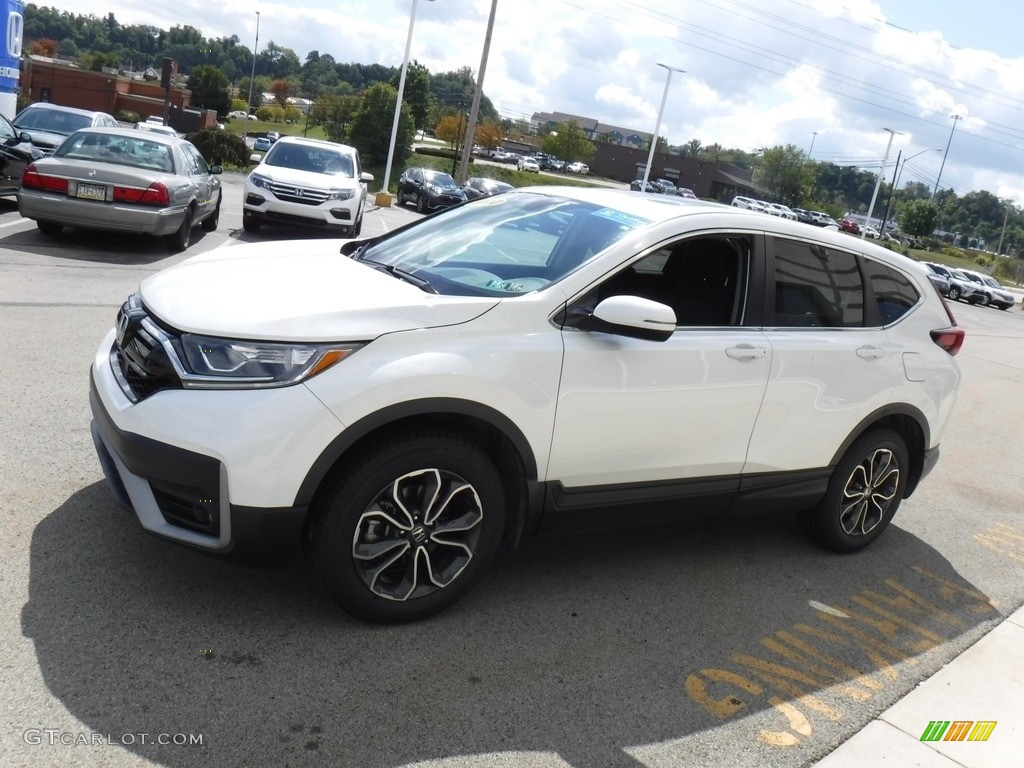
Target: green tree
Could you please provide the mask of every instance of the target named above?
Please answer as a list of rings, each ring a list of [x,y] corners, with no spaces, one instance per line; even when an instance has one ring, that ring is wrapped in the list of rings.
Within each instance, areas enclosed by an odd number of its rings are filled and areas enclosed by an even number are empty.
[[[219,165],[232,165],[245,168],[249,163],[249,150],[243,139],[238,135],[213,127],[189,134],[185,137],[198,148],[208,163]]]
[[[545,153],[554,155],[568,162],[579,161],[587,163],[592,158],[596,150],[595,146],[585,135],[577,120],[571,119],[558,124],[555,130],[542,139],[541,148]]]
[[[226,115],[231,109],[231,101],[229,81],[223,71],[214,66],[205,65],[196,67],[191,70],[188,81],[188,86],[191,93],[191,101],[194,107],[214,110],[221,116]]]
[[[390,144],[392,120],[397,99],[397,90],[386,83],[378,83],[366,89],[348,132],[349,142],[358,149],[368,163],[375,164],[386,164]],[[404,103],[400,113],[399,127],[395,146],[394,165],[400,167],[408,156],[415,131],[411,110]]]
[[[930,235],[934,228],[938,217],[938,210],[934,202],[927,200],[911,200],[902,205],[899,212],[898,219],[901,229],[906,233],[914,237],[920,237]]]
[[[431,78],[428,69],[414,60],[408,66],[403,94],[403,101],[409,106],[416,129],[428,126],[428,118],[435,99],[430,92]],[[397,90],[400,74],[400,69],[391,81],[391,85]]]
[[[315,124],[322,126],[329,139],[333,141],[342,142],[347,140],[348,129],[359,105],[359,98],[352,95],[341,96],[327,93],[321,96],[314,104],[310,113],[310,120]]]
[[[794,145],[790,144],[785,146],[776,146],[764,150],[754,173],[754,181],[766,190],[769,196],[786,204],[797,205],[809,194],[814,180],[814,170],[803,151]]]

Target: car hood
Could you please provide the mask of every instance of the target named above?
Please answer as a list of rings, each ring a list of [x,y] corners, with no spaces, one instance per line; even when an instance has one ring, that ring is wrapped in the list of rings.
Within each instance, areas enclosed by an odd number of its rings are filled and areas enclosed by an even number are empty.
[[[357,178],[331,175],[312,171],[301,170],[285,167],[260,164],[252,173],[271,179],[274,183],[292,184],[298,186],[326,189],[335,188],[352,188],[361,184]]]
[[[495,298],[438,296],[339,253],[342,240],[302,240],[223,247],[190,259],[144,280],[140,290],[145,307],[163,322],[181,331],[255,340],[304,341],[308,342],[370,340],[386,333],[466,323],[497,305]]]

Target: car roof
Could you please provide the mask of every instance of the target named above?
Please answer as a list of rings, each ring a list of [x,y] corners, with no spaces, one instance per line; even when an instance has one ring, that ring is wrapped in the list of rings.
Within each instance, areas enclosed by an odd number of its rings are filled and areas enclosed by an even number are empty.
[[[329,141],[298,136],[282,136],[277,140],[276,144],[294,144],[304,146],[324,148],[330,148],[336,151],[341,151],[355,153],[357,150],[352,146]]]
[[[139,129],[118,127],[119,128],[105,127],[100,127],[88,127],[77,130],[72,135],[83,133],[110,135],[116,135],[139,139],[141,131]],[[186,140],[176,135],[172,136],[171,135],[155,131],[145,131],[145,138],[160,143],[172,144],[183,143],[187,143]]]
[[[22,113],[30,109],[41,109],[45,110],[58,111],[86,116],[91,118],[97,115],[105,115],[109,116],[108,113],[96,110],[87,110],[78,108],[59,105],[48,102],[37,102],[26,107],[21,111]]]

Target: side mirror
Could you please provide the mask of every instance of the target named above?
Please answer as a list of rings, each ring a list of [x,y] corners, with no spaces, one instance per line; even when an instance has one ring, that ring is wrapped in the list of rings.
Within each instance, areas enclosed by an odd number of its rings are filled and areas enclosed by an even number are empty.
[[[367,172],[362,172],[360,175],[360,182],[366,183],[374,181],[374,175]]]
[[[214,175],[222,174],[223,170],[222,166],[218,165],[213,165],[209,167],[209,172]]]
[[[592,312],[570,313],[567,324],[582,330],[600,332],[653,341],[664,341],[672,336],[676,328],[676,317],[672,308],[664,304],[636,296],[611,296],[599,303]]]
[[[255,163],[257,164],[261,162],[262,158],[263,157],[259,154],[254,153],[250,155],[249,159],[251,163]]]

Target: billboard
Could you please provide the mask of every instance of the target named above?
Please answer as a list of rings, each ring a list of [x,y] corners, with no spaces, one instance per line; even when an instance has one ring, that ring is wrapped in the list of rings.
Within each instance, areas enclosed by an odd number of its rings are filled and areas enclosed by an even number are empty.
[[[5,36],[5,43],[0,60],[0,92],[11,93],[17,93],[20,75],[20,61],[22,50],[22,39],[24,24],[24,8],[22,0],[0,0],[3,13]]]

